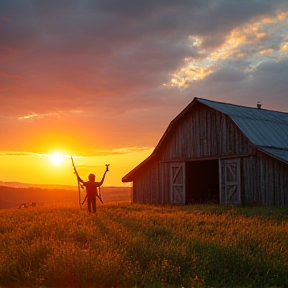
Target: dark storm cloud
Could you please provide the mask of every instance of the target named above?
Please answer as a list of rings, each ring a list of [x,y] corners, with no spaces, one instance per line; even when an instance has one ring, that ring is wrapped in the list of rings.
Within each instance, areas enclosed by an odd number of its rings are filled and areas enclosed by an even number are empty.
[[[207,77],[206,81],[211,83],[213,86],[213,82],[221,83],[224,82],[230,82],[228,83],[234,82],[238,82],[243,80],[245,76],[244,76],[242,71],[234,68],[232,67],[224,67],[217,70],[212,74],[208,76]]]
[[[287,74],[288,68],[288,58],[278,62],[272,61],[266,61],[258,65],[257,69],[254,72],[251,76],[253,78],[250,82],[249,89],[251,94],[256,96],[260,99],[266,100],[270,98],[276,100],[276,99],[283,100],[284,104],[286,101],[286,110],[288,107],[288,93],[287,95],[288,87],[288,78]]]
[[[1,17],[0,36],[1,70],[0,81],[5,84],[0,87],[1,104],[5,115],[23,116],[33,113],[48,113],[67,110],[79,110],[116,111],[163,106],[169,107],[175,103],[189,102],[195,96],[207,95],[208,89],[204,84],[214,83],[214,91],[217,86],[220,93],[228,94],[228,87],[235,87],[239,93],[247,91],[247,87],[257,94],[257,88],[265,78],[266,83],[276,80],[280,91],[287,87],[281,82],[280,69],[278,78],[274,77],[268,66],[261,66],[250,76],[245,72],[243,67],[230,67],[223,65],[202,81],[194,82],[184,91],[173,88],[163,88],[162,84],[169,82],[172,74],[185,63],[185,58],[196,59],[204,58],[208,52],[218,48],[224,43],[229,32],[253,18],[273,13],[284,5],[286,1],[261,1],[257,0],[233,1],[228,0],[194,1],[142,1],[135,0],[107,1],[5,1],[1,0],[0,5]],[[202,41],[198,46],[191,43],[189,36],[201,37]],[[282,65],[280,61],[274,63],[276,71]],[[251,47],[247,47],[248,52],[251,53]]]

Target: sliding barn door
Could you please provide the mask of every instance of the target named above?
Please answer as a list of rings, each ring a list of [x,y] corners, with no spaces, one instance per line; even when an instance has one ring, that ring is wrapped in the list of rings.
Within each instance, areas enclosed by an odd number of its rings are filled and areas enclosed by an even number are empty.
[[[221,193],[220,197],[221,201],[221,204],[241,204],[241,185],[240,187],[241,182],[240,163],[240,159],[238,158],[234,158],[236,159],[229,159],[221,160]]]
[[[171,169],[171,196],[171,203],[176,204],[185,204],[186,200],[185,184],[185,163],[171,163],[170,169]]]

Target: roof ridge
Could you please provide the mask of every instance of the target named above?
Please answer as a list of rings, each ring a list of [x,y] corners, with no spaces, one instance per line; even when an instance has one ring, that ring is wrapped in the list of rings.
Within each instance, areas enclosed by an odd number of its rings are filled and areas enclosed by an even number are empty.
[[[271,112],[273,113],[286,114],[288,117],[288,112],[273,110],[268,109],[264,108],[259,108],[255,107],[247,106],[236,104],[225,102],[218,101],[202,98],[195,97],[195,99],[200,100],[199,103],[200,101],[203,105],[205,101],[223,105],[238,107],[246,109],[251,109],[255,110]],[[202,102],[201,100],[203,100],[204,101]]]

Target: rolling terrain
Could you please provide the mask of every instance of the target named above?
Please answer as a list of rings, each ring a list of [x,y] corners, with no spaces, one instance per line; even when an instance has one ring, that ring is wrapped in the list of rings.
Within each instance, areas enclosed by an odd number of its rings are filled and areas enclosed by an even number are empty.
[[[34,203],[37,205],[42,205],[50,203],[74,203],[78,204],[78,191],[77,187],[70,186],[46,185],[45,186],[39,185],[35,187],[29,184],[13,183],[17,187],[5,186],[0,186],[0,209],[15,208],[22,204],[28,204]],[[125,201],[130,201],[131,188],[127,187],[101,187],[102,198],[104,202]]]

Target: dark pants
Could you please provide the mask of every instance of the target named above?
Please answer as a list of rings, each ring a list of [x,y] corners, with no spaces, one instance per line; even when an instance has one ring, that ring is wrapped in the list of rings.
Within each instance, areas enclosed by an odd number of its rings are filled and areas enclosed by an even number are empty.
[[[92,197],[89,197],[87,200],[88,207],[88,211],[91,212],[91,207],[92,205],[93,213],[97,212],[96,211],[96,196]]]

